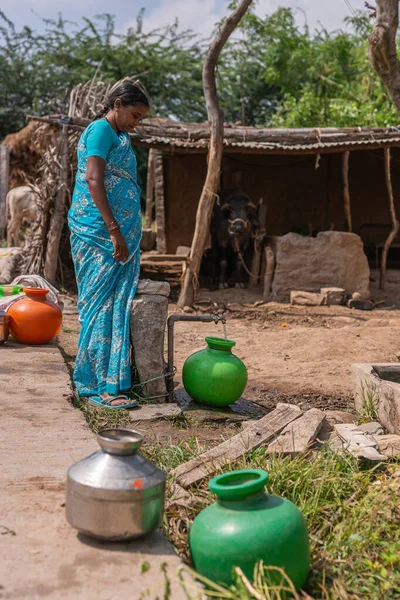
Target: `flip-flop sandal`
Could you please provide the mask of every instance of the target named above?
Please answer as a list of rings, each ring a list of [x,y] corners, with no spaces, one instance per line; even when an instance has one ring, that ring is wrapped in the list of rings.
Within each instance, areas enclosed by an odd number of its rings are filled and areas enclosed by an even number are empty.
[[[127,409],[135,407],[139,405],[137,401],[132,400],[129,404],[111,405],[111,402],[119,399],[124,400],[129,400],[127,396],[122,394],[118,394],[118,395],[106,397],[107,398],[102,398],[98,395],[89,397],[89,403],[94,406],[102,408],[115,409]]]

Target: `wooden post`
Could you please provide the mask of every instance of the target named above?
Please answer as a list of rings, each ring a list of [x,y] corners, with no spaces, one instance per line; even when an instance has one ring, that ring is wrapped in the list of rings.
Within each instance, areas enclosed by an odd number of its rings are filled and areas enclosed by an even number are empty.
[[[57,269],[60,240],[65,221],[65,207],[68,191],[68,162],[69,158],[68,153],[69,148],[68,141],[68,125],[64,123],[60,131],[58,147],[58,154],[60,162],[60,175],[58,187],[49,229],[44,269],[44,276],[51,284],[55,284]],[[73,117],[75,106],[75,90],[72,90],[69,100],[68,118]]]
[[[266,225],[266,216],[267,206],[263,202],[263,198],[260,198],[258,212],[258,218],[260,225],[260,229],[256,233],[254,239],[254,252],[252,260],[251,273],[249,281],[249,287],[254,288],[260,284],[260,279],[259,275],[261,263],[262,253],[262,248],[265,235],[266,231],[265,227]]]
[[[352,233],[352,224],[351,209],[349,187],[349,180],[348,176],[349,170],[349,158],[351,152],[347,151],[342,154],[342,173],[343,187],[344,209],[347,223],[348,231]]]
[[[391,178],[390,165],[391,156],[389,147],[384,148],[384,161],[386,185],[389,202],[389,207],[392,224],[392,229],[388,237],[385,242],[381,258],[380,279],[380,284],[379,286],[381,290],[385,290],[386,280],[386,267],[388,251],[399,230],[399,223],[396,218]]]
[[[5,238],[5,230],[7,223],[7,213],[6,198],[9,188],[9,150],[6,145],[2,144],[0,147],[0,242]]]
[[[275,270],[275,255],[271,247],[267,246],[265,250],[266,267],[264,280],[263,299],[265,302],[269,301],[270,296],[271,292],[271,287],[274,274]]]
[[[156,216],[156,230],[157,250],[158,254],[165,254],[167,249],[166,240],[165,208],[164,189],[163,157],[163,156],[161,151],[154,151],[154,166],[155,176],[154,180],[155,192]]]
[[[58,146],[58,153],[60,161],[60,174],[58,188],[54,205],[54,210],[51,218],[49,230],[44,269],[44,276],[47,281],[54,285],[56,278],[60,240],[65,220],[65,207],[68,189],[68,126],[63,125],[59,135]]]
[[[153,206],[154,195],[155,181],[155,159],[154,150],[150,148],[148,155],[148,169],[147,176],[146,199],[145,228],[150,229],[152,222]]]
[[[178,306],[182,308],[193,303],[198,282],[198,276],[206,243],[208,237],[214,202],[219,187],[223,147],[223,118],[218,100],[215,77],[215,70],[219,56],[227,40],[251,4],[253,0],[240,0],[237,7],[220,28],[209,48],[204,61],[203,72],[203,85],[208,117],[211,129],[208,156],[208,165],[206,178],[199,201],[196,218],[195,228],[188,265],[185,274],[180,296],[178,300]]]

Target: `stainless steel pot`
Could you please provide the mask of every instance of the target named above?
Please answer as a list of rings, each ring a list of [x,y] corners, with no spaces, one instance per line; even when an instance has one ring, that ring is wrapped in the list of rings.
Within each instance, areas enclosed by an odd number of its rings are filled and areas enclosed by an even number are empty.
[[[5,342],[8,338],[9,336],[9,317],[5,311],[1,310],[0,311],[0,344]]]
[[[166,474],[137,452],[143,441],[143,436],[134,430],[124,429],[107,429],[99,432],[96,437],[102,449],[71,466],[67,475],[66,517],[69,524],[86,535],[110,541],[129,540],[151,532],[159,525],[163,516]]]

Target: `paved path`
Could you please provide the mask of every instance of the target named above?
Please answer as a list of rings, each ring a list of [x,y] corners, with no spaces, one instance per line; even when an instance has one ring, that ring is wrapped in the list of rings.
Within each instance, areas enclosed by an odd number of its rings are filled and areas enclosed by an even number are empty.
[[[25,599],[34,600],[38,598],[82,600],[136,600],[147,589],[151,590],[146,599],[164,598],[164,576],[160,568],[166,561],[169,575],[176,581],[176,572],[181,564],[172,547],[159,532],[144,540],[126,544],[103,544],[88,540],[83,541],[67,523],[64,516],[65,482],[66,471],[71,464],[96,450],[98,446],[81,413],[72,407],[69,400],[72,393],[68,372],[57,346],[29,347],[8,343],[0,346],[0,565],[0,600]],[[171,600],[183,600],[186,596],[178,584],[173,583]]]

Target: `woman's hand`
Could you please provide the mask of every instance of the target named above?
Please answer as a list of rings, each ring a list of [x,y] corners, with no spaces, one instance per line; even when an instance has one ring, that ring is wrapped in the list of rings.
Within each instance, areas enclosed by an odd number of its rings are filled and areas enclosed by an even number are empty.
[[[113,258],[118,261],[124,262],[129,258],[129,253],[127,245],[122,233],[119,230],[114,232],[110,233],[111,238],[114,248]]]

